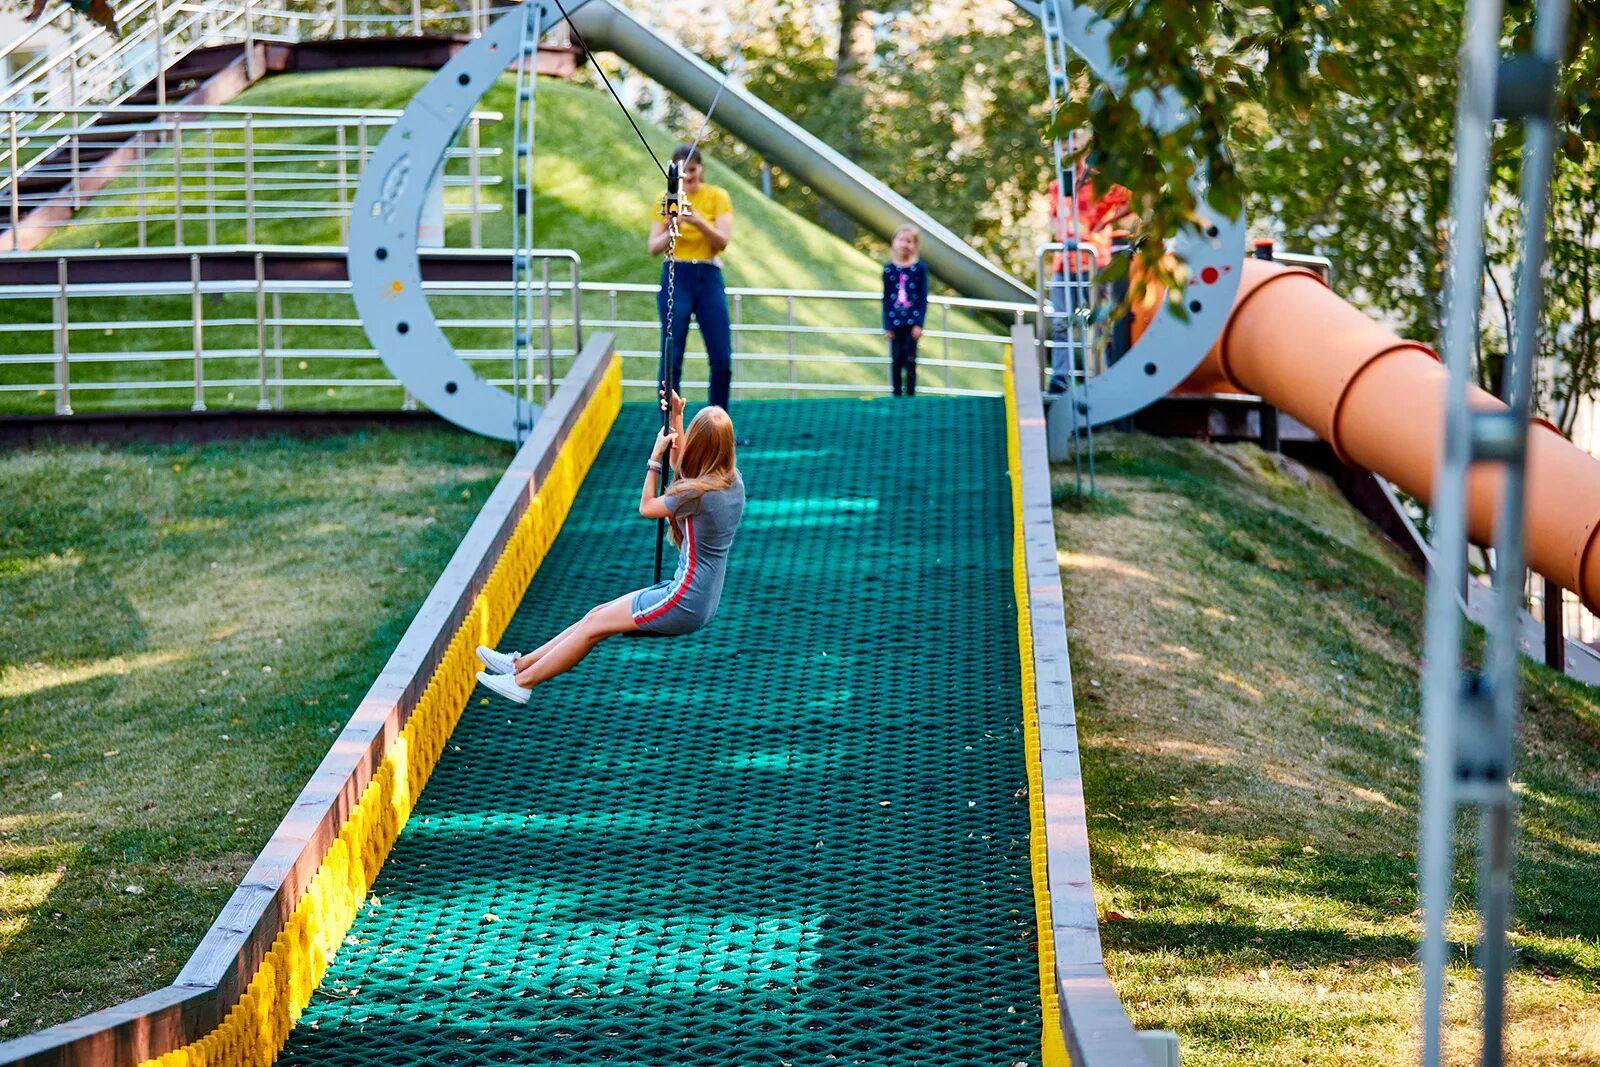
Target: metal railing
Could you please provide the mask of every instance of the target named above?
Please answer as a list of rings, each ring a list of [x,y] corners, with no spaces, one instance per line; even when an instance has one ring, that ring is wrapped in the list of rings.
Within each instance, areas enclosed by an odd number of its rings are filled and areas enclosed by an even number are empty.
[[[0,175],[0,202],[19,223],[0,239],[0,251],[21,251],[24,230],[31,239],[63,227],[133,226],[137,247],[146,247],[156,226],[164,246],[217,243],[218,222],[244,224],[239,235],[247,245],[264,238],[257,223],[318,218],[339,218],[336,244],[345,239],[350,201],[367,159],[385,130],[402,114],[399,110],[220,106],[137,106],[135,121],[116,121],[120,113],[88,107],[52,110],[18,108],[5,110],[2,161],[25,159],[20,168]],[[447,154],[440,192],[443,213],[468,215],[471,247],[481,244],[484,216],[498,212],[501,206],[483,193],[502,181],[492,163],[502,151],[483,145],[482,123],[499,121],[499,112],[475,111],[460,144]],[[109,156],[85,162],[77,147],[85,136],[116,148]],[[73,117],[75,124],[39,133],[37,120],[41,115]],[[303,244],[315,238],[298,227],[284,236]],[[43,191],[22,191],[22,178],[38,179]],[[451,189],[465,190],[461,203],[451,203]]]
[[[347,282],[268,278],[266,259],[290,248],[193,248],[186,279],[166,281],[73,281],[74,265],[127,254],[96,250],[20,255],[55,264],[54,283],[7,286],[0,297],[0,411],[8,414],[170,408],[185,400],[190,408],[413,407],[414,403],[377,357],[356,317]],[[879,321],[881,292],[730,287],[736,397],[888,393],[888,361]],[[637,283],[583,282],[577,254],[566,250],[543,250],[532,257],[544,263],[533,284],[533,385],[559,384],[589,327],[617,330],[626,386],[641,397],[653,394],[659,357],[658,286]],[[1030,305],[934,296],[929,301],[940,322],[925,331],[920,393],[1001,396],[1008,334],[998,322],[1024,322]],[[503,281],[427,281],[424,286],[442,328],[460,356],[491,383],[511,387],[511,327],[505,313],[513,287],[509,269]],[[216,281],[205,276],[204,257],[253,257],[253,278]],[[684,386],[699,389],[708,385],[703,350],[691,341]],[[568,277],[552,279],[551,265]]]
[[[890,393],[887,355],[870,353],[882,348],[883,332],[879,320],[882,293],[869,291],[728,287],[734,362],[761,376],[751,380],[735,375],[734,396],[763,392],[797,397],[802,392],[861,394]],[[924,329],[922,340],[939,344],[939,357],[918,356],[919,391],[932,394],[998,396],[1003,394],[1004,346],[1010,342],[1007,333],[951,329],[951,311],[1009,316],[1018,323],[1032,310],[1031,305],[955,297],[930,296],[928,305],[940,315],[940,327]],[[624,387],[653,390],[659,363],[659,318],[652,316],[659,287],[652,284],[597,282],[584,285],[585,290],[605,299],[606,317],[590,319],[585,325],[619,332],[618,354],[624,359]],[[820,324],[805,322],[807,315],[829,305],[854,321]],[[652,315],[624,318],[618,302],[632,296],[637,306],[648,302]],[[708,387],[709,378],[686,379],[685,387]],[[691,336],[690,361],[703,356]],[[769,315],[764,319],[756,317],[757,305]],[[649,347],[628,347],[635,340]],[[938,382],[927,372],[937,368]]]
[[[34,55],[0,87],[0,110],[30,116],[25,126],[12,120],[6,141],[0,142],[0,204],[10,200],[17,180],[28,176],[30,165],[64,150],[71,153],[77,174],[79,149],[95,114],[126,102],[143,87],[154,82],[157,108],[167,105],[165,73],[198,48],[242,44],[247,64],[256,62],[256,43],[292,42],[333,37],[437,33],[474,36],[510,6],[471,0],[464,6],[412,0],[409,14],[375,12],[338,0],[331,7],[306,0],[235,0],[231,3],[206,4],[160,0],[134,0],[117,12],[124,33],[115,39],[99,26],[82,19],[65,3],[51,8],[29,31],[0,51],[0,60],[14,53]],[[565,45],[564,29],[549,34],[546,44]],[[62,33],[68,38],[64,44],[51,40]]]
[[[1094,256],[1096,251],[1090,243],[1070,239],[1041,245],[1036,253],[1037,299],[1034,308],[1037,340],[1046,357],[1043,361],[1043,373],[1050,379],[1057,362],[1056,352],[1066,353],[1070,376],[1078,381],[1102,372],[1106,364],[1110,324],[1104,319],[1103,310],[1116,303],[1110,286],[1095,283],[1092,279],[1097,270],[1056,272],[1049,266],[1055,257]],[[1113,247],[1114,254],[1126,254],[1129,246],[1122,244]]]
[[[50,29],[68,34],[67,42],[42,49],[35,59],[14,73],[0,92],[0,108],[27,106],[39,113],[38,134],[66,124],[70,111],[87,106],[108,107],[124,102],[145,85],[156,82],[157,104],[165,104],[165,79],[156,77],[198,48],[226,44],[288,39],[284,33],[289,16],[282,0],[252,0],[231,4],[202,4],[155,0],[135,0],[118,11],[124,34],[115,38],[95,24],[82,20],[65,4],[39,22],[35,29],[13,44],[11,48],[36,47],[48,40]]]
[[[122,35],[113,37],[98,25],[81,18],[68,3],[53,4],[22,36],[0,48],[0,61],[15,53],[35,55],[0,86],[0,107],[26,103],[36,108],[119,102],[97,94],[97,88],[123,83],[130,91],[148,83],[195,48],[261,42],[292,42],[332,37],[440,34],[476,35],[512,5],[469,0],[464,4],[413,0],[407,13],[368,10],[377,5],[336,0],[331,5],[311,0],[241,0],[206,4],[167,0],[131,0],[116,12]],[[568,42],[564,30],[553,29],[547,43],[562,47]],[[63,46],[54,39],[63,34],[69,39]],[[72,66],[80,80],[73,86]]]

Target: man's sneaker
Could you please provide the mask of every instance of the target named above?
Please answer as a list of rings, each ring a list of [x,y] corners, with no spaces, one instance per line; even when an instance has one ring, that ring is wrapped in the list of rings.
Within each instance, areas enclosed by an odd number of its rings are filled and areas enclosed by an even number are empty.
[[[512,676],[491,674],[479,671],[476,679],[486,687],[516,704],[526,704],[531,694],[531,689],[519,686]]]
[[[511,675],[516,673],[515,662],[522,654],[517,652],[502,653],[486,646],[477,646],[477,657],[493,672],[503,675]]]

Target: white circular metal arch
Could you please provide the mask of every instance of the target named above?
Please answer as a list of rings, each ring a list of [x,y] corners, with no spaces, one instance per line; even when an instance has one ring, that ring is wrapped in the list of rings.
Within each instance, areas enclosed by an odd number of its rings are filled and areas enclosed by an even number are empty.
[[[547,16],[520,4],[460,51],[419,91],[376,148],[364,171],[353,200],[348,242],[348,273],[356,307],[368,335],[387,368],[427,407],[458,426],[489,437],[512,441],[524,435],[538,417],[540,406],[489,383],[458,355],[438,325],[423,289],[416,234],[427,190],[472,109],[521,50],[523,19],[535,15],[543,25]]]
[[[387,367],[426,406],[465,429],[512,441],[538,417],[540,407],[484,380],[460,358],[441,331],[422,290],[416,238],[425,192],[473,107],[520,51],[524,19],[534,16],[542,27],[560,16],[522,4],[510,10],[448,62],[414,98],[377,147],[362,176],[352,205],[348,269],[356,305],[370,339]],[[1184,298],[1188,315],[1181,319],[1164,303],[1143,335],[1121,360],[1090,380],[1078,394],[1081,412],[1092,426],[1112,422],[1141,410],[1175,388],[1196,367],[1225,324],[1237,292],[1246,239],[1243,215],[1179,234],[1174,247],[1190,266],[1192,279]],[[609,0],[574,0],[566,5],[592,47],[610,49],[693,105],[705,108],[717,83],[704,62],[651,31]],[[730,85],[718,113],[731,132],[804,179],[820,144],[736,85]],[[1110,58],[1105,21],[1069,0],[1059,0],[1064,38],[1100,79],[1117,86],[1122,78]],[[845,173],[841,179],[809,182],[872,228],[881,229],[873,212],[860,211],[861,201],[875,199],[879,185],[864,174]],[[1156,128],[1170,127],[1177,114],[1173,100],[1145,95],[1134,100],[1139,113]],[[1037,17],[1038,4],[1016,0],[1019,7]]]
[[[1185,229],[1174,241],[1174,250],[1189,266],[1192,277],[1183,298],[1188,317],[1181,320],[1164,300],[1146,331],[1118,362],[1090,379],[1078,394],[1081,413],[1092,426],[1110,423],[1138,412],[1174,389],[1196,368],[1222,331],[1236,299],[1245,247],[1246,223],[1243,213],[1233,219],[1213,218],[1201,229]],[[1117,90],[1124,84],[1122,72],[1112,60],[1108,44],[1109,24],[1088,8],[1065,0],[1014,0],[1020,8],[1038,20],[1041,3],[1058,3],[1064,41],[1082,58],[1096,78]],[[1132,102],[1146,124],[1160,131],[1174,127],[1182,112],[1176,96],[1141,93]],[[1199,201],[1204,204],[1204,185],[1194,187]]]

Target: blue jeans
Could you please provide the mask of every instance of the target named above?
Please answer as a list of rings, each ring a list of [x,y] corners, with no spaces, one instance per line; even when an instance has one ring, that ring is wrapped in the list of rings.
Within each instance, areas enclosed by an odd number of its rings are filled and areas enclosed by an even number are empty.
[[[678,262],[675,267],[676,273],[672,323],[670,329],[672,364],[670,371],[671,388],[679,392],[691,314],[698,323],[710,364],[709,403],[728,409],[732,371],[731,325],[721,268],[708,262]],[[658,296],[658,315],[666,330],[668,267],[664,262]]]

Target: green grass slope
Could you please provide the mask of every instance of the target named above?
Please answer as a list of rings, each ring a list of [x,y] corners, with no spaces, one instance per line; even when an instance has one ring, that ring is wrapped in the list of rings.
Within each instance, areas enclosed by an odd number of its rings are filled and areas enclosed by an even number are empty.
[[[576,250],[582,258],[584,280],[655,285],[661,262],[646,254],[645,237],[663,180],[613,100],[586,87],[541,78],[538,89],[535,182],[535,244]],[[188,296],[170,297],[73,301],[74,408],[188,407],[193,320]],[[712,158],[707,179],[730,189],[737,223],[725,261],[729,285],[795,289],[877,291],[881,267],[853,247],[776,204]],[[886,381],[886,367],[809,361],[806,357],[884,357],[876,303],[798,299],[793,308],[794,322],[815,332],[800,337],[792,352],[787,339],[753,328],[787,321],[787,301],[747,299],[734,303],[737,350],[772,357],[743,362],[736,377],[743,382],[830,382],[853,387]],[[288,390],[289,406],[397,406],[400,391],[357,386],[356,381],[388,376],[379,362],[341,354],[368,347],[348,298],[299,294],[281,299],[283,325],[270,332],[268,345],[283,345],[283,373],[327,381],[327,385]],[[403,107],[430,76],[427,72],[383,68],[276,76],[250,89],[235,102],[261,107]],[[208,296],[203,313],[208,405],[253,407],[258,399],[253,293]],[[457,349],[481,352],[480,373],[507,375],[510,328],[481,324],[509,318],[507,297],[436,296],[432,304],[440,320],[478,320],[446,329]],[[503,248],[510,244],[512,80],[503,76],[479,105],[505,117],[484,126],[483,145],[501,150],[484,168],[501,181],[479,183],[481,200],[500,209],[485,218],[483,245]],[[186,137],[184,192],[187,243],[239,244],[245,240],[242,191],[217,191],[215,223],[192,213],[208,198],[201,147],[193,132]],[[271,207],[273,197],[333,205],[339,192],[332,188],[260,195],[257,210],[292,217],[258,219],[256,241],[263,244],[334,245],[341,243],[339,220],[304,210]],[[133,247],[138,240],[132,205],[85,208],[78,226],[54,234],[46,248]],[[590,294],[584,318],[655,321],[654,293],[617,296]],[[631,378],[652,378],[658,330],[624,329],[619,340]],[[927,366],[923,382],[997,391],[1000,377],[995,371]],[[0,358],[50,354],[53,340],[48,329],[0,332]],[[51,322],[48,298],[0,301],[0,324]],[[285,183],[291,170],[334,180],[336,165],[325,160],[314,166],[263,162],[257,181]],[[0,364],[0,386],[51,381],[48,362]],[[947,346],[952,360],[1000,363],[1001,345],[956,339]],[[257,139],[332,148],[332,130],[261,130]],[[50,411],[52,395],[36,391],[0,391],[0,411]],[[995,335],[1001,331],[994,320],[951,314],[951,331]],[[217,183],[242,185],[240,153],[221,153]],[[447,244],[463,248],[471,242],[467,217],[447,215]],[[678,137],[641,123],[657,156],[668,156]],[[149,184],[160,212],[171,213],[174,196],[172,180]],[[151,223],[146,240],[155,246],[175,240],[172,222]],[[922,346],[923,361],[945,357],[946,343],[929,337]],[[691,357],[688,377],[704,379],[704,359]],[[466,206],[470,189],[450,188],[449,201]],[[158,362],[119,362],[130,352],[162,357]],[[93,390],[102,382],[142,383],[132,388]],[[217,143],[238,146],[239,134],[222,131]],[[131,194],[134,181],[121,178],[110,190]],[[467,161],[454,160],[448,173],[467,176]],[[570,345],[570,333],[557,328],[556,345]],[[161,323],[157,328],[129,329],[132,321]],[[555,317],[566,317],[566,301],[556,300]],[[170,170],[169,150],[157,161]],[[696,333],[690,351],[702,351]]]
[[[1186,1065],[1402,1064],[1415,1062],[1419,918],[1414,879],[1418,800],[1420,583],[1402,560],[1319,478],[1246,446],[1227,448],[1112,434],[1097,438],[1104,502],[1074,509],[1067,493],[1058,513],[1094,864],[1109,970],[1138,1027],[1177,1029]],[[1600,734],[1600,693],[1528,662],[1517,768],[1520,826],[1514,943],[1521,959],[1510,981],[1511,1059],[1521,1064],[1600,1063]],[[1475,940],[1472,827],[1464,817],[1457,899],[1450,932],[1456,944],[1448,1005],[1455,1062],[1473,1061],[1477,993],[1468,948]]]
[[[8,512],[0,528],[0,1041],[157,989],[173,978],[378,672],[510,455],[503,445],[446,430],[220,444],[47,449],[0,454],[0,494]]]

